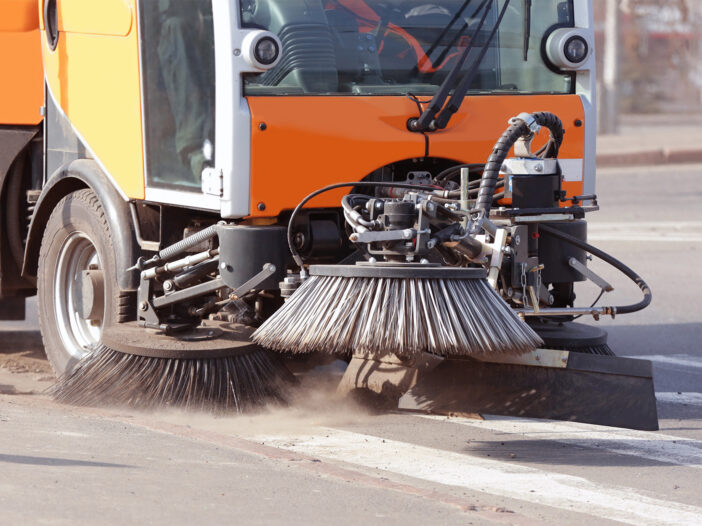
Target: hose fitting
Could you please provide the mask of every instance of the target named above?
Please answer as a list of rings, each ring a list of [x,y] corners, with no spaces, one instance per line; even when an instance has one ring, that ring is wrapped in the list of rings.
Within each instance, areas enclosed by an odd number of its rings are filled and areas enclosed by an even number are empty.
[[[541,158],[557,158],[559,150],[563,140],[564,132],[561,120],[554,114],[547,112],[538,112],[531,114],[523,113],[509,120],[510,125],[497,142],[485,166],[479,190],[476,206],[480,218],[488,218],[490,211],[496,186],[498,182],[500,170],[511,149],[518,140],[524,137],[528,137],[545,126],[549,130],[551,137],[545,147],[538,151],[536,155]]]

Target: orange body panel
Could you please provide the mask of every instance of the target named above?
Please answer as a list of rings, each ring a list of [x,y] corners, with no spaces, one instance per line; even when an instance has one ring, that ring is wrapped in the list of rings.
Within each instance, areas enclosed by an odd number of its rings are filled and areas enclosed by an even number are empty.
[[[35,125],[41,122],[40,108],[43,104],[43,81],[38,12],[36,0],[1,0],[0,6],[0,67],[0,124],[19,125]]]
[[[394,161],[424,156],[425,142],[421,135],[408,132],[406,126],[407,119],[417,114],[417,105],[405,97],[250,97],[249,101],[252,117],[252,144],[251,189],[252,216],[277,216],[282,210],[294,208],[304,196],[326,185],[339,182],[359,180],[376,169]],[[309,203],[316,207],[336,207],[349,188],[323,194]],[[257,209],[259,203],[265,203],[265,211],[260,213]],[[259,129],[260,123],[266,123],[265,132]]]
[[[27,32],[38,29],[39,25],[37,4],[37,0],[3,0],[0,3],[0,32]]]
[[[43,38],[44,68],[50,92],[86,145],[101,163],[120,189],[130,198],[144,199],[141,97],[138,41],[136,18],[136,0],[111,0],[107,2],[90,0],[62,0],[58,2],[60,20],[76,19],[64,26],[76,32],[60,31],[57,49],[51,52]],[[81,6],[86,9],[84,16],[80,14]],[[125,31],[127,36],[117,36]],[[109,8],[103,11],[103,4]]]
[[[562,120],[565,131],[564,141],[558,156],[563,159],[584,159],[584,125],[576,126],[575,121],[585,122],[584,110],[580,97],[576,95],[536,95],[532,96],[491,96],[466,98],[459,112],[454,116],[448,129],[432,134],[430,154],[434,156],[454,159],[465,163],[486,161],[498,139],[508,126],[508,119],[523,112],[531,113],[541,111],[550,111]],[[583,195],[583,182],[564,182],[561,186],[568,196]],[[535,138],[533,150],[536,151],[549,135],[545,129],[540,137]]]
[[[360,180],[375,170],[393,162],[425,156],[425,143],[423,135],[407,131],[407,119],[418,116],[417,106],[405,97],[350,97],[252,97],[248,98],[252,116],[252,139],[251,190],[252,216],[275,216],[284,210],[294,208],[304,196],[323,186],[339,182]],[[469,96],[446,130],[430,134],[430,156],[444,158],[466,163],[486,161],[495,143],[508,125],[508,119],[523,112],[551,111],[562,118],[566,130],[565,141],[559,157],[583,159],[584,153],[584,128],[575,126],[575,120],[584,121],[584,111],[579,97],[574,95],[546,96],[511,96]],[[336,207],[347,189],[322,194],[310,202],[310,207]],[[569,196],[582,194],[582,182],[563,184]],[[265,211],[258,210],[258,203],[265,203]],[[264,132],[259,129],[260,123],[267,123]]]

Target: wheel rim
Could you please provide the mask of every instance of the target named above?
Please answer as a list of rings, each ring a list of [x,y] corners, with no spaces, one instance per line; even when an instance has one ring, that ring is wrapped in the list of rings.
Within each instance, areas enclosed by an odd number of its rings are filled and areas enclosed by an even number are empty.
[[[76,358],[81,358],[99,341],[102,331],[104,312],[99,320],[86,320],[75,309],[74,297],[79,291],[78,281],[84,271],[101,269],[99,256],[94,244],[87,235],[81,232],[72,232],[64,242],[61,248],[54,281],[54,307],[58,331],[64,347],[70,355]]]

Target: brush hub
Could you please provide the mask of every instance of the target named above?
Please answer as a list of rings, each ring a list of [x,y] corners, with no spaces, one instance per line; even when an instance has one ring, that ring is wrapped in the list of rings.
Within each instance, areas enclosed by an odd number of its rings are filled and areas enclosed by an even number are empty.
[[[206,326],[202,326],[187,332],[170,335],[157,331],[140,327],[135,323],[118,324],[105,329],[101,338],[101,344],[120,353],[145,357],[169,359],[203,359],[236,356],[260,350],[259,346],[250,341],[250,337],[255,328],[239,324],[209,321]]]
[[[314,265],[309,267],[309,275],[315,276],[361,278],[414,279],[458,279],[477,280],[487,278],[487,271],[483,268],[461,268],[441,266],[436,264],[381,262],[372,263],[368,262],[360,262],[354,265]]]

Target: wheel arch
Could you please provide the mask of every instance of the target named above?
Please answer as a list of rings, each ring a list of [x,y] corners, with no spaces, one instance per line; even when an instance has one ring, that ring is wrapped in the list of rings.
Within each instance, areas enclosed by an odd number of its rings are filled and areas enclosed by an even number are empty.
[[[33,280],[21,280],[21,259],[13,255],[14,251],[10,248],[11,238],[19,236],[24,239],[26,225],[12,225],[7,222],[3,208],[7,206],[8,200],[16,196],[10,196],[10,188],[16,183],[21,186],[26,181],[31,179],[31,162],[21,170],[15,170],[16,164],[23,156],[27,155],[33,141],[41,132],[41,125],[37,126],[0,126],[0,298],[15,297],[22,298],[34,294],[34,285]]]
[[[39,252],[45,225],[54,208],[63,197],[78,190],[89,188],[95,193],[103,207],[112,238],[115,255],[118,287],[123,291],[135,291],[138,286],[139,272],[128,270],[136,261],[140,253],[129,208],[129,203],[123,199],[95,161],[87,159],[78,159],[69,163],[58,171],[46,184],[43,189],[30,224],[25,253],[22,275],[35,280],[38,270]]]

